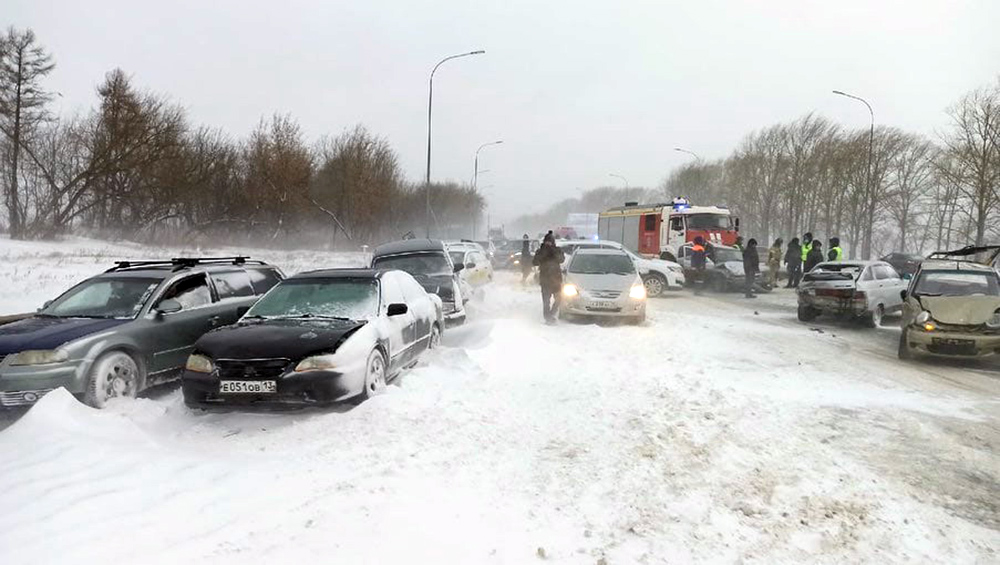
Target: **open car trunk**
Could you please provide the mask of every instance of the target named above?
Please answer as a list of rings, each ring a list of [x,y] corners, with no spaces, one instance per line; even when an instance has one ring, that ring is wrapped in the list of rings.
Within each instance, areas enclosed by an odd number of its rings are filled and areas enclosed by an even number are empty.
[[[949,260],[971,262],[993,267],[1000,265],[1000,245],[990,245],[988,246],[967,246],[960,249],[948,251],[938,251],[930,254],[929,259],[938,260]]]

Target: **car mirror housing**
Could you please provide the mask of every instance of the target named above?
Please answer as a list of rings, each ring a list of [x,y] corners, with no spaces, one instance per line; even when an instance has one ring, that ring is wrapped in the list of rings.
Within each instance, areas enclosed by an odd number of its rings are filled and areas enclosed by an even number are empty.
[[[907,289],[906,291],[905,289],[900,291],[900,297],[904,300],[906,300],[908,295]]]
[[[454,272],[457,273],[465,269],[465,265],[460,263],[454,265]]]
[[[472,269],[476,267],[476,263],[474,262],[468,262],[470,263],[466,263],[465,268],[468,269]]]
[[[156,309],[159,314],[170,314],[178,312],[182,310],[182,305],[177,301],[173,299],[167,299],[160,302]]]
[[[406,314],[408,311],[408,306],[403,303],[394,303],[388,305],[387,310],[387,315],[390,317],[402,315]]]

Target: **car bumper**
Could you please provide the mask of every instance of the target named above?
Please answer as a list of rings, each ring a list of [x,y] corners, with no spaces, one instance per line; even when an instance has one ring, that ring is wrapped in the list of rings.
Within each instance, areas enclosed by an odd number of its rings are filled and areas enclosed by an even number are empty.
[[[907,344],[910,349],[918,353],[932,356],[954,358],[976,358],[987,357],[1000,354],[1000,335],[986,335],[971,333],[943,332],[944,331],[925,332],[918,328],[910,328],[906,333]]]
[[[83,359],[44,365],[14,366],[8,364],[0,366],[0,406],[20,406],[33,404],[48,392],[61,387],[74,394],[80,394],[84,392],[89,363]]]
[[[851,299],[823,296],[816,296],[811,294],[799,293],[798,298],[799,307],[803,306],[826,313],[842,315],[858,316],[865,314],[868,310],[867,302],[863,301],[856,301]]]
[[[561,313],[577,316],[610,317],[634,317],[644,315],[646,308],[646,300],[627,299],[605,300],[579,296],[574,298],[563,298],[560,308]]]
[[[277,389],[276,393],[255,393],[223,394],[219,392],[220,380],[217,373],[208,374],[185,371],[182,377],[182,387],[185,404],[194,407],[253,406],[303,406],[332,404],[353,398],[363,392],[364,382],[364,375],[329,371],[310,371],[298,373],[289,373],[270,379],[255,379],[259,380],[275,380]]]
[[[443,316],[446,328],[456,327],[462,325],[466,322],[466,314],[465,309],[456,310],[454,305],[445,301],[443,311]]]

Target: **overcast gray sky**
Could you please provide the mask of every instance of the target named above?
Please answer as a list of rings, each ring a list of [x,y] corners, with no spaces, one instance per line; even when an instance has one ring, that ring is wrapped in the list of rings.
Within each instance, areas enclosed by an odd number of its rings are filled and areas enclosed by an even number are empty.
[[[487,54],[445,63],[435,79],[434,180],[470,180],[475,149],[483,143],[502,138],[506,144],[482,152],[480,187],[485,187],[496,219],[536,210],[585,188],[618,183],[609,173],[625,175],[633,186],[658,184],[670,169],[690,158],[671,149],[681,145],[708,159],[725,156],[747,131],[815,111],[849,126],[866,127],[869,119],[863,105],[829,93],[834,88],[864,96],[874,105],[877,121],[932,135],[947,124],[943,110],[966,91],[996,80],[1000,69],[1000,2],[994,0],[682,1],[506,0],[491,2],[337,0],[226,1],[4,0],[0,23],[33,28],[58,61],[48,86],[65,94],[55,103],[66,112],[94,104],[94,86],[116,65],[133,75],[136,84],[170,96],[188,109],[191,120],[244,136],[262,116],[278,112],[295,115],[311,140],[361,123],[391,141],[410,180],[422,179],[425,162],[427,77],[434,63],[448,55],[482,48]]]

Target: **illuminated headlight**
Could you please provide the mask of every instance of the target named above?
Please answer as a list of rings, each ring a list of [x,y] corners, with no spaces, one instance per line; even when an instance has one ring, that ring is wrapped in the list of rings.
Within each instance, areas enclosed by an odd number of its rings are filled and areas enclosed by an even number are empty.
[[[207,374],[212,373],[215,369],[214,362],[209,357],[198,354],[193,354],[189,356],[185,367],[188,371]]]
[[[929,321],[931,316],[928,311],[922,311],[916,316],[915,320],[916,324],[920,325],[924,324]]]
[[[636,285],[631,287],[629,294],[629,298],[637,300],[641,300],[645,299],[647,295],[646,290],[644,285]]]
[[[514,265],[518,265],[520,264],[520,260],[515,259],[513,262]]]
[[[578,288],[574,285],[570,284],[565,284],[562,291],[564,296],[569,297],[573,297],[578,296],[579,292]]]
[[[1000,328],[1000,308],[994,312],[992,317],[986,322],[987,327],[994,329]]]
[[[68,357],[64,351],[58,350],[30,350],[20,352],[16,354],[11,362],[11,365],[19,366],[51,364],[63,362],[67,361]]]
[[[934,323],[929,321],[923,324],[923,329],[928,332],[932,332],[936,330],[937,329],[935,324]]]
[[[332,355],[320,355],[303,359],[294,369],[295,372],[301,372],[321,370],[330,370],[336,368]]]

